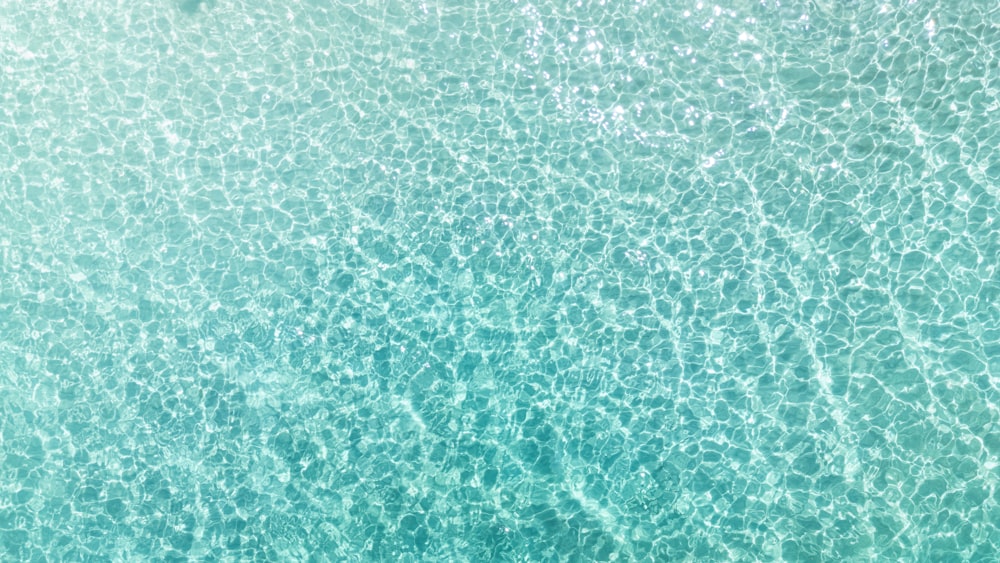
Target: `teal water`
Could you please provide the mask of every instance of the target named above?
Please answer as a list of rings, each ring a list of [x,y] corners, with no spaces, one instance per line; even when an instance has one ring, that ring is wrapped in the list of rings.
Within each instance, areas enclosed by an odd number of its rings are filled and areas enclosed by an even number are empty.
[[[0,555],[10,561],[996,561],[1000,542],[1000,151],[1000,11],[986,1],[613,1],[167,0],[69,2],[0,0]]]

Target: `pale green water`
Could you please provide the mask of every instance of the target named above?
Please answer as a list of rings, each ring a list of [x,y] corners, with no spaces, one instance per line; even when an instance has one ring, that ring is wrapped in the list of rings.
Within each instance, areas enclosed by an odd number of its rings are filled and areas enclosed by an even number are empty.
[[[3,560],[542,561],[995,561],[1000,540],[1000,308],[1000,151],[1000,15],[991,2],[563,2],[266,1],[0,2],[0,552]]]

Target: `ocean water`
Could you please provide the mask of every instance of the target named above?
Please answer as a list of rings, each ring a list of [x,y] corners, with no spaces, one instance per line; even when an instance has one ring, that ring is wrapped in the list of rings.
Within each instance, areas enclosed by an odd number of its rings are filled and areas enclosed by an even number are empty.
[[[0,1],[0,559],[16,561],[997,561],[1000,545],[1000,98],[1000,9],[986,1],[717,0],[562,1],[540,0],[164,0]]]

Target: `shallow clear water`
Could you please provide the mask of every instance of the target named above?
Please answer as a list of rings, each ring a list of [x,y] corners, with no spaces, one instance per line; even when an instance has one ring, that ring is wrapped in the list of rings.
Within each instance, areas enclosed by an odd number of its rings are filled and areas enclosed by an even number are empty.
[[[937,1],[490,2],[157,0],[73,2],[0,0],[0,553],[9,560],[270,560],[993,561],[1000,541],[1000,272],[1000,130],[997,126],[1000,13],[988,2]]]

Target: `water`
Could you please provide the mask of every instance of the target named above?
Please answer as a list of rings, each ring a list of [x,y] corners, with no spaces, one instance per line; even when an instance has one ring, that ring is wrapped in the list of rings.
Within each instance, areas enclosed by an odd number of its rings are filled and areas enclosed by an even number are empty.
[[[927,1],[512,2],[150,0],[75,2],[2,2],[0,20],[0,544],[6,560],[545,561],[991,561],[1000,540],[1000,393],[998,59],[1000,13],[987,2]]]

